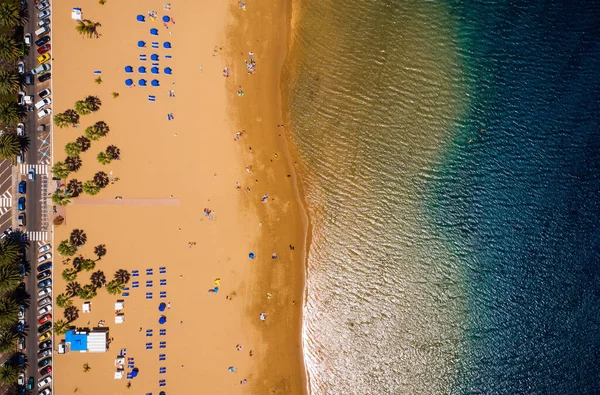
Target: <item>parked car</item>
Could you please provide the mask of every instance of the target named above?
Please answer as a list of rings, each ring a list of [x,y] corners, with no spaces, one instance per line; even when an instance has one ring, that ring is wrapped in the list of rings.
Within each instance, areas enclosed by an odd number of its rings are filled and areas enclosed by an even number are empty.
[[[25,73],[25,65],[23,61],[19,62],[17,67],[18,69],[18,73],[22,75]]]
[[[49,72],[46,73],[38,77],[38,82],[42,83],[43,82],[47,81],[51,79],[51,73]]]
[[[51,373],[52,369],[52,367],[50,366],[46,366],[40,370],[40,375],[43,376],[47,375],[47,374]]]
[[[38,320],[38,322],[40,325],[45,323],[52,319],[52,315],[51,314],[47,314],[43,316]]]
[[[38,267],[37,269],[39,272],[50,269],[52,267],[52,263],[50,261],[39,266]]]
[[[51,336],[51,335],[50,331],[46,331],[48,332],[44,332],[41,336],[40,334],[39,339],[40,342],[48,340]]]
[[[50,109],[45,109],[38,111],[37,115],[38,117],[38,119],[42,119],[51,114],[52,112],[52,110]]]
[[[51,65],[45,63],[37,67],[30,72],[33,74],[40,74],[44,72],[48,71],[51,69]]]
[[[37,95],[41,98],[45,98],[45,97],[50,95],[51,94],[51,90],[49,89],[45,89],[43,90]]]
[[[29,377],[28,380],[27,384],[27,388],[30,392],[33,388],[34,380],[34,377]]]
[[[52,293],[52,289],[49,287],[47,287],[42,289],[37,293],[38,297],[43,297],[51,294]]]
[[[52,304],[48,304],[48,305],[43,307],[38,310],[39,315],[43,315],[51,311],[52,311]],[[48,300],[49,298],[51,302],[51,300],[49,297]],[[46,299],[45,297],[44,299]]]
[[[26,33],[24,37],[24,41],[27,46],[31,46],[32,42],[32,35],[30,33]],[[49,37],[48,38],[49,40]]]
[[[36,46],[40,47],[41,46],[49,42],[52,39],[48,36],[45,36],[35,41]],[[31,38],[31,34],[29,34],[30,39]]]
[[[50,286],[52,284],[52,280],[50,279],[46,279],[41,281],[37,284],[38,288],[44,288]]]
[[[28,73],[24,75],[23,81],[25,85],[29,85],[29,86],[33,85],[34,81],[34,77],[32,73]]]
[[[25,349],[26,341],[25,336],[21,335],[18,339],[18,349],[21,350]]]
[[[37,14],[39,20],[40,19],[44,19],[48,17],[51,13],[49,9],[46,9]]]
[[[51,57],[49,53],[45,53],[43,54],[37,58],[38,63],[43,64],[50,60]]]
[[[45,252],[51,249],[51,244],[46,244],[38,248],[38,251],[40,254]]]
[[[51,329],[52,327],[52,322],[45,322],[44,324],[40,325],[38,329],[38,333],[42,333],[46,331]]]
[[[25,226],[26,226],[26,217],[25,213],[20,213],[18,216],[18,226],[22,227]]]
[[[28,172],[28,180],[31,181],[35,181],[35,177],[36,173],[35,172],[35,168],[32,167]]]
[[[51,276],[51,271],[49,270],[45,270],[47,271],[42,272],[37,275],[37,279],[40,280],[42,280]]]
[[[24,373],[20,373],[18,377],[17,383],[20,387],[21,386],[25,385],[25,375]]]
[[[39,360],[40,359],[53,355],[51,354],[53,353],[51,348],[48,348],[41,351],[37,354]]]
[[[44,262],[44,261],[52,258],[52,253],[49,252],[44,254],[37,258],[39,263]]]
[[[26,183],[25,181],[21,181],[18,186],[18,190],[20,194],[25,194],[26,192]]]
[[[39,394],[37,395],[50,395],[51,393],[51,392],[50,388],[45,388],[37,393]]]
[[[42,1],[35,7],[40,11],[44,10],[50,7],[50,5],[48,1]]]
[[[42,367],[50,365],[52,362],[52,358],[50,357],[47,358],[42,360],[38,362],[38,367],[42,368]]]
[[[20,197],[18,200],[18,210],[20,211],[24,211],[25,209],[25,204],[26,202],[25,197]]]
[[[49,18],[45,18],[45,19],[38,21],[37,25],[38,27],[42,27],[46,26],[50,24],[50,20]]]
[[[47,341],[40,342],[39,345],[39,349],[43,349],[47,348],[52,347],[52,341],[50,340],[45,340]]]
[[[52,100],[48,97],[45,98],[35,103],[35,108],[38,110],[40,110],[45,107],[51,104],[52,102]]]
[[[17,135],[20,136],[24,136],[25,134],[25,125],[22,123],[18,123],[17,126]]]
[[[22,150],[20,150],[19,153],[16,158],[17,163],[20,164],[24,162],[24,151]]]
[[[48,376],[38,382],[38,387],[41,388],[45,386],[50,384],[52,381],[52,377],[50,376]]]
[[[25,317],[25,309],[26,311],[25,305],[20,305],[18,315],[18,319],[24,319]]]
[[[40,55],[50,51],[51,47],[51,44],[45,44],[37,49],[37,51]]]

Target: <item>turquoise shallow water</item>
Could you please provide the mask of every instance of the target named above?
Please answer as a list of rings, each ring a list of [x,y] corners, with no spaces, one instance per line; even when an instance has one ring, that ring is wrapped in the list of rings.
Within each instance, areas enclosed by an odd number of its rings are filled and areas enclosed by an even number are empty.
[[[593,2],[454,2],[348,1],[342,5],[326,0],[302,3],[291,59],[286,68],[293,132],[298,145],[313,230],[309,260],[305,317],[305,352],[313,394],[551,393],[564,394],[599,393],[600,314],[599,208],[600,6]]]

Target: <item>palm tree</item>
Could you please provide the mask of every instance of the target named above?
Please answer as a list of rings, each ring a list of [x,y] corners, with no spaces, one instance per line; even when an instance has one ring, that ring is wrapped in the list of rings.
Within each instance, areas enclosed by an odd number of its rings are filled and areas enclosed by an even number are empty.
[[[14,61],[18,59],[20,55],[20,51],[17,42],[13,38],[8,35],[0,35],[0,58],[6,61]]]
[[[69,166],[69,170],[73,172],[74,172],[78,171],[81,167],[82,165],[82,161],[80,157],[78,156],[73,157],[69,156],[65,159],[65,163]]]
[[[75,229],[71,232],[70,237],[70,242],[78,247],[82,247],[87,241],[87,236],[84,230],[79,229]]]
[[[120,160],[120,149],[117,147],[113,145],[111,145],[106,148],[106,154],[110,156],[111,159],[116,160]]]
[[[103,286],[106,282],[106,278],[103,272],[99,270],[91,274],[90,281],[91,283],[94,287],[99,288]]]
[[[93,180],[95,184],[101,188],[105,188],[109,183],[110,181],[108,175],[104,172],[100,171],[102,172],[97,172],[94,176]]]
[[[61,293],[56,297],[55,302],[57,306],[61,308],[65,308],[71,306],[72,306],[73,302],[67,294]]]
[[[83,191],[87,194],[93,196],[99,193],[101,189],[101,188],[94,183],[94,181],[91,180],[87,181],[83,184]]]
[[[19,376],[19,370],[16,366],[5,363],[0,368],[0,383],[7,385],[11,385],[15,383]]]
[[[112,161],[111,157],[106,153],[104,152],[99,152],[97,156],[97,160],[100,164],[105,165],[110,164]]]
[[[101,26],[100,23],[89,20],[82,20],[77,23],[76,27],[76,31],[85,37],[92,38],[92,37],[99,38],[99,35],[96,28]]]
[[[90,147],[91,146],[91,142],[88,138],[84,136],[81,136],[77,138],[76,142],[80,145],[81,149],[82,153],[83,152],[87,151]]]
[[[76,320],[79,316],[79,312],[78,308],[74,306],[69,306],[71,307],[67,307],[64,311],[64,315],[65,319],[69,322],[72,322]]]
[[[78,124],[80,119],[80,116],[75,110],[71,109],[67,109],[64,113],[69,119],[72,125],[74,126]]]
[[[116,280],[111,280],[113,281],[108,282],[106,286],[107,292],[112,295],[116,295],[122,293],[124,289],[124,284],[123,284]]]
[[[14,290],[18,285],[21,281],[21,274],[19,268],[15,265],[8,265],[0,265],[0,292],[5,292]]]
[[[6,70],[0,70],[0,93],[5,94],[13,93],[17,92],[20,86],[19,77],[16,73]],[[0,6],[1,7],[2,2]]]
[[[6,1],[0,3],[0,24],[8,29],[12,29],[20,25],[24,25],[27,19],[22,17],[20,8],[16,2]]]
[[[0,332],[0,352],[5,353],[14,350],[16,342],[19,336],[19,334],[15,331],[5,329]]]
[[[78,294],[79,297],[84,300],[89,300],[93,298],[97,295],[96,288],[89,284],[84,286],[80,289],[80,290]]]
[[[5,241],[0,244],[0,264],[4,264],[6,265],[11,264],[16,262],[20,255],[21,247],[18,243],[11,239],[6,238]]]
[[[77,278],[78,272],[76,269],[72,268],[65,268],[62,273],[62,277],[64,280],[68,282],[72,282],[76,280]]]
[[[81,288],[81,285],[77,282],[69,282],[66,286],[66,291],[69,296],[72,297],[76,296]]]
[[[21,149],[21,144],[18,137],[14,134],[10,133],[5,133],[0,136],[0,159],[14,159],[19,153]]]
[[[65,145],[65,150],[66,154],[70,157],[76,157],[80,154],[82,150],[80,145],[76,142],[70,142]]]
[[[81,182],[76,179],[72,179],[68,182],[67,186],[67,190],[70,195],[70,196],[75,197],[79,196],[83,191],[82,184],[83,186],[82,182]]]
[[[88,96],[84,99],[90,110],[94,112],[99,110],[102,103],[100,99],[96,96],[95,96],[89,95],[91,96]]]
[[[88,363],[84,363],[83,366],[83,372],[86,373],[90,371],[91,369],[90,365]]]
[[[52,172],[55,178],[63,179],[65,178],[69,175],[71,171],[70,167],[67,163],[58,161],[60,162],[56,162],[52,168]]]
[[[60,255],[67,256],[72,256],[76,254],[77,252],[77,246],[69,241],[70,240],[62,240],[57,249]]]
[[[91,113],[92,111],[87,103],[83,100],[79,100],[75,102],[74,106],[74,110],[80,115],[87,115]]]
[[[110,129],[108,125],[104,121],[100,121],[85,129],[85,136],[91,140],[96,141],[103,137],[107,135]]]
[[[17,314],[19,310],[19,306],[17,302],[12,298],[0,298],[0,326],[6,326],[17,320]]]
[[[71,203],[70,197],[71,195],[65,191],[59,189],[54,192],[52,196],[52,200],[53,204],[60,206],[65,206]]]
[[[90,259],[83,259],[81,263],[81,270],[90,271],[94,269],[96,264],[94,260]]]
[[[100,244],[94,248],[94,254],[98,256],[98,260],[99,260],[104,256],[106,255],[107,251],[104,244]]]
[[[83,270],[81,268],[81,265],[84,259],[82,255],[79,256],[73,259],[72,265],[75,270],[79,271]]]
[[[130,274],[127,270],[121,269],[120,269],[116,271],[113,278],[122,284],[126,284],[130,279]]]
[[[62,335],[66,333],[69,329],[69,324],[63,320],[56,320],[53,325],[53,329],[54,333],[58,335]]]
[[[68,114],[64,113],[58,113],[53,116],[53,119],[54,125],[60,128],[65,128],[69,126],[73,126],[71,119],[71,118]]]

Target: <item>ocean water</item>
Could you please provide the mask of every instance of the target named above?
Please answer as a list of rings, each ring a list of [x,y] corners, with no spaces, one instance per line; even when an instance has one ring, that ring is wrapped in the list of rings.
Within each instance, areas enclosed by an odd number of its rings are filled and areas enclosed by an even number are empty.
[[[304,324],[305,354],[312,394],[600,394],[600,3],[591,1],[444,1],[350,0],[343,2],[304,0],[296,6],[292,51],[283,70],[292,132],[297,145],[312,228]]]

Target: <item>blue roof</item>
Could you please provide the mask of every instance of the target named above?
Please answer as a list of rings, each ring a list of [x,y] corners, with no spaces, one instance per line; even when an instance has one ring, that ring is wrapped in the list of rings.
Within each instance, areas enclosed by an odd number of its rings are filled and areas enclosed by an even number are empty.
[[[72,351],[87,351],[87,334],[75,334],[72,330],[68,330],[65,335],[65,342],[70,343],[70,347]]]

